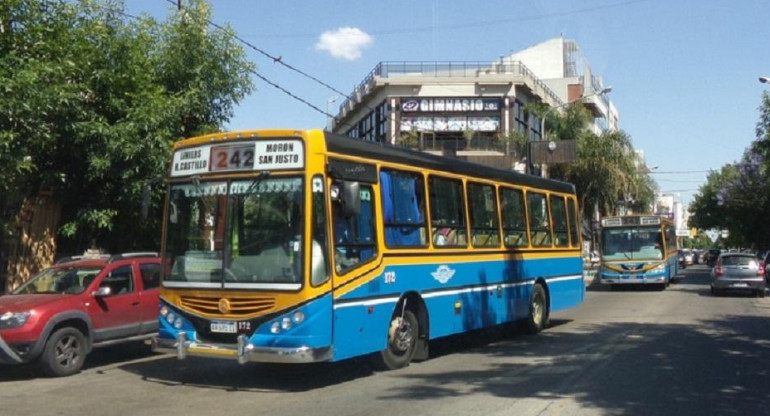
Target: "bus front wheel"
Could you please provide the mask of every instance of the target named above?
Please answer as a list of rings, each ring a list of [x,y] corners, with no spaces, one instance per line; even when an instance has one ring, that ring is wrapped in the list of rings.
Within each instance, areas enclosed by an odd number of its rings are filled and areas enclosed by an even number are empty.
[[[415,315],[410,310],[405,310],[402,316],[394,316],[391,321],[388,329],[387,344],[386,348],[380,352],[377,362],[379,368],[386,370],[394,370],[408,366],[414,356],[416,350],[419,332],[418,321]]]

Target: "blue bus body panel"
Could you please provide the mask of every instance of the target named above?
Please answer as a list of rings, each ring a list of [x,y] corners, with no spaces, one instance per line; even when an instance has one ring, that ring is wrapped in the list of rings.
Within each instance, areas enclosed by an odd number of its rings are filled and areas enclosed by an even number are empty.
[[[535,279],[543,277],[549,294],[551,312],[577,305],[583,301],[585,292],[581,257],[564,257],[539,259],[398,265],[386,267],[383,274],[335,300],[334,339],[336,360],[381,350],[386,347],[388,326],[397,303],[404,293],[413,292],[419,295],[425,304],[429,319],[429,335],[431,339],[527,318],[530,298]]]

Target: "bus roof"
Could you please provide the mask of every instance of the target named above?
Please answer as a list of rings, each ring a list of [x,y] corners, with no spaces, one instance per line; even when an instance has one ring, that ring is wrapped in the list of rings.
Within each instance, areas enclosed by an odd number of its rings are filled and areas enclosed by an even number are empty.
[[[306,137],[323,134],[326,144],[327,151],[340,154],[366,158],[376,161],[380,160],[394,163],[405,164],[416,167],[484,179],[493,180],[558,192],[575,193],[574,185],[570,183],[496,168],[449,157],[411,150],[391,145],[360,140],[325,131],[315,130],[275,129],[261,129],[217,133],[180,140],[174,144],[174,150],[201,145],[217,141],[236,140],[245,140],[272,137],[302,137],[304,132]]]
[[[496,168],[449,157],[436,155],[381,143],[369,142],[331,133],[325,132],[327,150],[331,152],[408,165],[421,168],[492,180],[507,182],[525,186],[565,193],[575,193],[574,184]]]

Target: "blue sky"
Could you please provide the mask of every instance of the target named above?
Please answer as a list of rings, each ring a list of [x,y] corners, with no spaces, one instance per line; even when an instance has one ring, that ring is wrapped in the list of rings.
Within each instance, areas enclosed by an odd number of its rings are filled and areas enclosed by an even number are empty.
[[[609,97],[620,112],[620,127],[631,136],[634,147],[644,151],[648,166],[658,166],[654,176],[663,192],[677,193],[686,204],[706,178],[706,171],[737,161],[754,138],[761,95],[770,85],[758,83],[758,76],[770,76],[770,3],[766,0],[531,0],[485,0],[289,1],[210,0],[215,23],[229,23],[241,37],[268,53],[347,94],[381,61],[492,61],[503,55],[560,36],[576,40],[595,73],[613,88]],[[294,128],[321,128],[326,124],[325,116],[255,77],[256,91],[239,105],[228,129],[285,127]],[[323,110],[338,94],[247,48],[248,58],[257,64],[259,74]],[[172,6],[165,0],[126,0],[128,13],[146,13],[162,19]]]

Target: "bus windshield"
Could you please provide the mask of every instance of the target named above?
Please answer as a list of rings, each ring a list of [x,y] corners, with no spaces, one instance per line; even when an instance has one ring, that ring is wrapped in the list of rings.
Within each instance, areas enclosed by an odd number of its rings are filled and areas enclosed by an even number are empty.
[[[165,256],[169,261],[170,269],[165,276],[164,285],[169,287],[228,288],[256,289],[263,288],[299,288],[302,280],[301,265],[303,241],[302,177],[268,177],[264,174],[260,177],[241,180],[203,182],[194,177],[191,182],[170,184]]]
[[[620,227],[606,228],[602,230],[602,260],[622,260],[635,259],[639,260],[643,259],[652,260],[663,259],[663,255],[662,236],[660,226],[655,226],[647,227]]]

